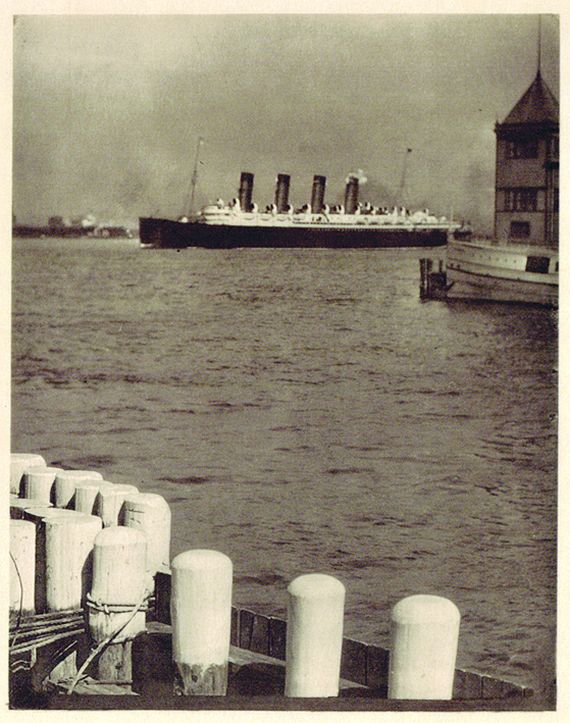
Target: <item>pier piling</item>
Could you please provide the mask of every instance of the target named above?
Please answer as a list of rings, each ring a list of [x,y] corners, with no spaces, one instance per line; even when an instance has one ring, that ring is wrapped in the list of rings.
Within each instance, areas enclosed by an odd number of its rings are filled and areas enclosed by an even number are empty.
[[[88,479],[76,482],[75,489],[74,502],[75,510],[89,515],[93,515],[95,509],[97,497],[101,488],[111,487],[113,483],[102,480],[94,479]]]
[[[46,533],[45,520],[49,517],[57,516],[61,517],[70,512],[65,510],[59,510],[45,504],[44,505],[28,506],[21,510],[21,518],[34,524],[36,530],[35,541],[36,539],[35,550],[35,609],[36,613],[43,613],[47,610],[46,595]],[[78,514],[73,511],[72,514]]]
[[[59,508],[73,508],[75,503],[75,489],[78,483],[86,481],[104,480],[100,472],[89,471],[62,470],[56,474],[55,483],[55,506]]]
[[[26,519],[26,511],[29,509],[38,507],[38,501],[36,500],[25,498],[10,499],[10,515],[11,519]],[[51,503],[43,503],[43,509],[48,509],[52,507]]]
[[[24,473],[28,467],[41,466],[46,466],[46,461],[41,455],[30,453],[11,453],[10,464],[10,493],[17,494],[23,493],[23,489],[22,485]]]
[[[451,700],[452,696],[460,619],[460,612],[452,601],[433,595],[414,595],[403,599],[394,606],[391,616],[392,634],[388,690],[388,697],[395,699]]]
[[[154,577],[157,571],[169,569],[170,551],[171,513],[168,504],[162,496],[154,493],[129,494],[125,499],[122,509],[123,522],[124,526],[140,530],[147,535],[147,572],[150,578]]]
[[[225,554],[212,550],[194,549],[180,554],[172,561],[172,579],[171,610],[173,655],[175,666],[175,693],[186,695],[222,696],[226,694],[227,688],[231,622],[232,562]]]
[[[138,488],[133,485],[123,484],[113,484],[113,485],[101,487],[97,496],[95,504],[95,513],[102,518],[104,528],[118,525],[120,516],[122,512],[125,500],[129,496],[139,494]]]
[[[63,514],[59,512],[45,518],[46,554],[46,601],[48,611],[79,609],[84,601],[91,578],[92,552],[96,536],[102,527],[101,519],[97,517],[78,513]]]
[[[53,490],[56,475],[63,470],[57,467],[41,466],[35,466],[26,468],[24,475],[24,494],[26,498],[37,500],[38,503],[52,503]]]
[[[289,697],[337,697],[339,689],[345,589],[341,582],[331,576],[320,574],[308,574],[295,578],[288,587],[288,619],[287,623],[285,695]]]
[[[24,614],[33,614],[35,609],[34,599],[35,595],[35,563],[36,527],[32,522],[24,520],[10,520],[10,610]]]
[[[38,527],[44,547],[45,569],[45,607],[48,612],[64,611],[81,609],[86,595],[86,587],[91,578],[91,553],[95,536],[101,528],[101,519],[70,510],[49,509]],[[32,683],[35,690],[43,690],[46,678],[53,684],[73,676],[77,669],[77,647],[63,640],[53,650],[48,647],[40,649]]]
[[[93,580],[87,603],[90,633],[94,644],[102,646],[100,654],[95,658],[96,679],[126,684],[132,680],[132,664],[131,655],[133,638],[145,631],[146,623],[145,601],[146,595],[146,536],[138,530],[124,527],[108,527],[99,532],[94,542],[93,557]],[[106,640],[109,644],[102,647]]]

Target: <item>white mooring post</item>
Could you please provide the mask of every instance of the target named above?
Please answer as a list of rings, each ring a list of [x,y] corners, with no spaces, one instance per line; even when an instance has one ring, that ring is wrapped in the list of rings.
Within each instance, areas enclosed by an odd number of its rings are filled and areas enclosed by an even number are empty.
[[[100,490],[104,487],[112,486],[113,483],[102,480],[89,479],[77,482],[75,486],[74,506],[76,511],[82,512],[89,515],[93,515],[95,510],[96,500]]]
[[[10,500],[10,515],[11,519],[25,519],[25,514],[28,509],[33,508],[37,508],[39,503],[35,500],[24,498],[14,498]],[[43,509],[51,509],[52,507],[51,503],[42,503]]]
[[[126,496],[122,509],[122,522],[125,526],[140,530],[147,535],[147,571],[150,577],[154,577],[158,570],[168,570],[170,558],[171,513],[167,502],[161,495],[150,493],[139,493]]]
[[[448,700],[452,698],[460,619],[459,611],[453,602],[442,597],[431,595],[414,595],[403,599],[394,606],[391,616],[392,632],[389,672],[388,695],[390,699],[420,699]]]
[[[75,499],[75,488],[78,483],[86,481],[103,480],[102,476],[99,472],[82,470],[81,471],[73,470],[63,470],[56,475],[55,482],[55,506],[59,508],[73,508]]]
[[[139,491],[134,485],[126,484],[114,484],[108,487],[102,487],[99,491],[95,504],[95,514],[101,517],[104,527],[109,527],[119,525],[119,519],[125,500],[129,496],[136,495]]]
[[[62,511],[70,514],[59,513],[45,518],[46,556],[46,599],[48,612],[81,608],[91,583],[92,554],[95,538],[102,528],[102,523],[99,517],[75,513],[71,511]]]
[[[298,577],[289,584],[288,591],[288,610],[286,644],[286,665],[285,696],[290,697],[334,697],[338,695],[339,689],[345,591],[344,585],[334,577],[322,574],[307,574]]]
[[[44,505],[37,506],[28,506],[24,509],[20,510],[22,514],[22,519],[33,523],[36,527],[35,574],[35,613],[46,613],[46,537],[45,520],[49,517],[69,515],[79,515],[74,511],[62,510]]]
[[[36,543],[36,527],[32,522],[23,520],[10,520],[10,610],[24,614],[33,614],[35,609],[35,565]]]
[[[180,554],[172,562],[171,612],[173,656],[176,668],[175,691],[184,695],[200,695],[223,696],[227,690],[228,662],[230,643],[232,576],[232,562],[224,553],[211,550],[194,549]]]
[[[55,478],[57,473],[62,471],[60,468],[44,466],[28,467],[24,473],[24,497],[37,500],[40,503],[51,503]]]
[[[10,492],[19,496],[22,491],[22,478],[27,468],[37,466],[46,466],[45,460],[41,455],[28,453],[12,453],[10,457]]]
[[[126,682],[132,680],[132,640],[146,629],[146,536],[138,530],[114,526],[102,530],[95,538],[93,556],[93,581],[87,604],[90,630],[93,643],[97,646],[125,626],[96,659],[97,679],[105,681]]]
[[[91,579],[92,552],[94,540],[101,527],[101,519],[70,510],[59,510],[55,508],[47,511],[40,529],[44,527],[45,541],[45,594],[47,611],[77,610],[81,608]],[[77,670],[77,651],[74,645],[67,647],[64,640],[58,655],[59,661],[54,668],[51,662],[51,654],[49,649],[38,651],[38,664],[32,669],[32,687],[42,690],[47,666],[49,680],[53,683],[73,677]]]

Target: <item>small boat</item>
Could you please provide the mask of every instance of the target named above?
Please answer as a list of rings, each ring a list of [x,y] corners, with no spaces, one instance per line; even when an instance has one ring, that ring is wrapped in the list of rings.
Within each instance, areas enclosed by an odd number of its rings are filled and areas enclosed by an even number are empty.
[[[509,244],[502,245],[488,240],[476,240],[470,241],[448,240],[445,280],[446,288],[446,299],[476,299],[490,301],[503,301],[538,304],[555,307],[558,303],[559,254],[557,250],[544,247]]]

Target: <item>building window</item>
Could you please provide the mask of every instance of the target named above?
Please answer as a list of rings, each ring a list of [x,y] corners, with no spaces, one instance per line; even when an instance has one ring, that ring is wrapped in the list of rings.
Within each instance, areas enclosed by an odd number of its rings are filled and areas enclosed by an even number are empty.
[[[540,273],[546,274],[549,270],[550,261],[549,257],[533,256],[528,256],[525,269],[527,272]]]
[[[528,238],[530,235],[530,222],[512,221],[510,227],[510,233],[511,237],[516,238]]]
[[[507,158],[512,159],[529,159],[538,157],[538,139],[521,139],[507,142]]]
[[[504,211],[536,211],[538,194],[537,189],[508,189],[504,191]]]
[[[549,141],[549,146],[550,144],[549,150],[550,160],[559,159],[559,136],[552,136]]]

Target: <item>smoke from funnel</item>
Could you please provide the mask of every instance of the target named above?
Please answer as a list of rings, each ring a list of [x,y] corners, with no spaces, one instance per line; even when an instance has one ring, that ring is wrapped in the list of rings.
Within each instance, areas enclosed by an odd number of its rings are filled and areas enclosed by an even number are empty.
[[[345,181],[345,185],[352,181],[357,181],[359,185],[363,185],[367,182],[367,178],[364,174],[363,169],[358,169],[358,171],[349,173]]]

